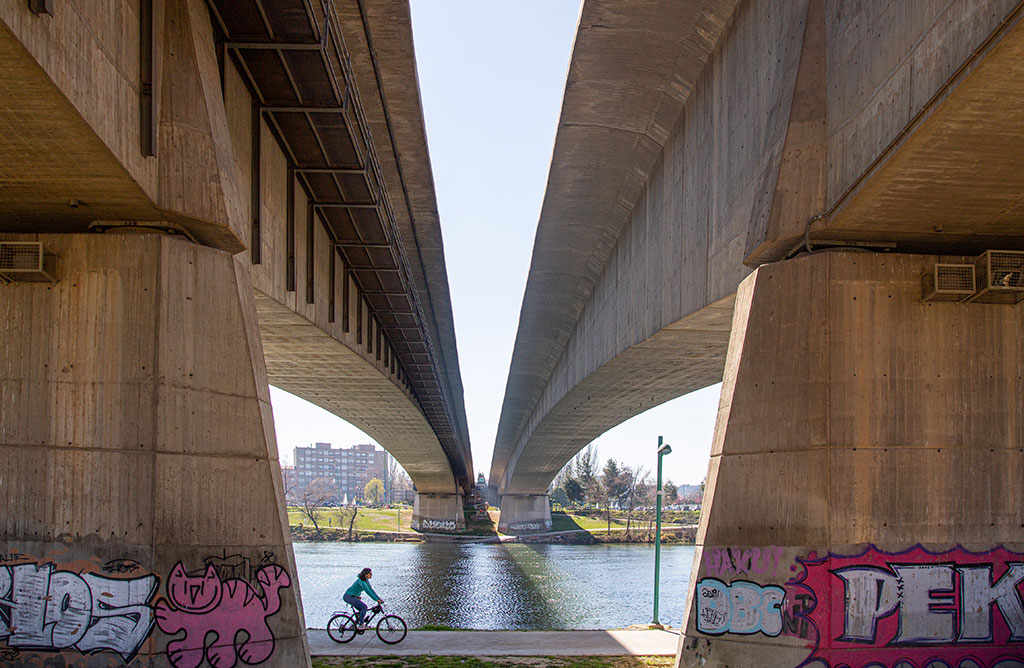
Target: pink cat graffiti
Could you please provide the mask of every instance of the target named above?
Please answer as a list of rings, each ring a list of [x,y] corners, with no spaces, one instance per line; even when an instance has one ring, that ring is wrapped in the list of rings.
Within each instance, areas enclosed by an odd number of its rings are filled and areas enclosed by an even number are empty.
[[[290,587],[290,576],[280,566],[272,565],[261,568],[256,577],[263,590],[263,596],[258,595],[253,587],[243,580],[233,579],[222,582],[215,568],[210,565],[203,576],[189,576],[180,562],[172,570],[167,583],[167,593],[170,603],[162,599],[155,606],[157,624],[162,631],[172,635],[184,631],[184,638],[170,641],[167,646],[167,657],[174,668],[198,668],[205,656],[213,668],[232,668],[239,657],[246,664],[258,664],[267,660],[274,651],[275,640],[266,620],[280,609],[279,588]],[[249,636],[238,645],[236,640],[240,630]]]

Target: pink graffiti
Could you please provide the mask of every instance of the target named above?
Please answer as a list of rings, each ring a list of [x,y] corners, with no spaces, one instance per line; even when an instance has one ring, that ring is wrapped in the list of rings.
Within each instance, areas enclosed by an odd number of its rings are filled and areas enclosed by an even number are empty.
[[[290,586],[290,576],[280,566],[270,565],[259,570],[255,578],[262,588],[262,596],[247,582],[237,579],[222,581],[213,565],[209,566],[202,576],[189,576],[180,562],[172,570],[167,583],[167,594],[170,601],[161,599],[155,606],[157,625],[162,631],[171,635],[184,631],[184,637],[170,641],[167,646],[167,657],[174,668],[197,668],[205,657],[213,668],[231,668],[239,658],[246,664],[258,664],[267,660],[274,651],[275,639],[266,620],[280,609],[279,589]],[[245,631],[248,638],[239,644],[235,640],[239,631]]]
[[[1019,661],[1024,652],[1024,555],[1000,547],[984,553],[974,553],[960,548],[937,554],[918,546],[894,555],[870,546],[861,555],[817,557],[814,553],[798,560],[804,571],[786,585],[783,633],[807,638],[813,651],[799,667],[823,664],[832,668],[923,668],[935,666],[954,668],[991,668],[1006,660]]]
[[[717,547],[705,548],[703,561],[706,574],[712,577],[724,579],[731,576],[778,575],[783,551],[781,547],[772,546],[761,548],[742,548],[738,547],[722,548]]]

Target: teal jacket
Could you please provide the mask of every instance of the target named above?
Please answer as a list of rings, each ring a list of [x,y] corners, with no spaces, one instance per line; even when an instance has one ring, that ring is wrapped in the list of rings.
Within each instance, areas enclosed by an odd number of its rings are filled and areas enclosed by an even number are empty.
[[[344,595],[347,596],[354,596],[360,599],[364,590],[374,601],[379,601],[380,598],[374,591],[367,580],[357,578],[355,582],[348,588]]]

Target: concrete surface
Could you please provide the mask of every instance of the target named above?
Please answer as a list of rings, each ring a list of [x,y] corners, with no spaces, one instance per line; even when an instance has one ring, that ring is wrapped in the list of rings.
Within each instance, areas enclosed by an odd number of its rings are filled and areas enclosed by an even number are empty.
[[[382,643],[372,631],[346,644],[334,643],[324,630],[309,629],[308,636],[311,654],[316,656],[424,655],[520,656],[631,655],[675,655],[679,639],[679,631],[645,630],[573,631],[410,631],[402,642],[392,646]]]

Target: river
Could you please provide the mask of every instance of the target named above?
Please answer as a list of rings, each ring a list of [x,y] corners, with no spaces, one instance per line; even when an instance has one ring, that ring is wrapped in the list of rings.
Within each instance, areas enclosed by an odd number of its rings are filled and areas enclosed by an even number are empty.
[[[429,625],[476,629],[605,629],[652,622],[654,549],[652,545],[588,545],[415,543],[295,543],[294,548],[306,624],[312,628],[323,628],[334,610],[347,608],[340,598],[362,567],[373,568],[372,585],[390,610],[405,618],[411,629]],[[687,545],[662,545],[660,622],[676,627],[680,626],[695,548]]]

